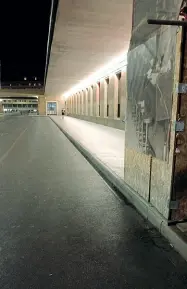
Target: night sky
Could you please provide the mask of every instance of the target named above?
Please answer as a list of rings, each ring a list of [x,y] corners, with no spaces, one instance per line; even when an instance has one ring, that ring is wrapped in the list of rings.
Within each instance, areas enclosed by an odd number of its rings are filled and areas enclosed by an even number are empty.
[[[1,75],[1,82],[22,81],[25,75],[28,79],[28,80],[35,76],[42,82],[44,78],[44,74],[46,58],[46,53],[48,33],[51,4],[51,0],[13,0],[5,1],[3,0],[1,4],[1,11],[0,24],[1,28],[0,39],[1,39],[0,44]]]

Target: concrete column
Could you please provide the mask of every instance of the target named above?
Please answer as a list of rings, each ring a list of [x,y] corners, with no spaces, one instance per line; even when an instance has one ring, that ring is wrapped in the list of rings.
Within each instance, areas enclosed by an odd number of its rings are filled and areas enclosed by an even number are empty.
[[[116,119],[117,117],[117,113],[118,97],[118,80],[116,75],[111,75],[109,79],[109,84],[108,99],[109,109],[109,113],[108,117],[112,119]]]
[[[69,105],[68,100],[67,98],[65,101],[65,106],[64,106],[66,113],[67,113]]]
[[[99,88],[98,84],[95,84],[93,87],[93,116],[94,116],[98,117],[99,115]]]
[[[78,114],[78,94],[75,94],[75,114]]]
[[[76,114],[79,115],[80,114],[79,110],[80,112],[80,100],[79,93],[76,93],[76,101],[77,105]]]
[[[66,115],[68,112],[69,106],[69,102],[67,98],[65,101],[65,109]]]
[[[88,89],[85,89],[84,94],[85,103],[84,101],[85,104],[85,115],[88,116]]]
[[[71,113],[70,111],[71,115],[73,111],[73,94],[71,97]]]
[[[71,114],[72,101],[72,96],[70,96],[69,99],[70,105],[69,110],[69,114]]]
[[[83,115],[83,91],[80,91],[80,115]]]
[[[65,100],[65,104],[63,108],[65,108],[65,111],[67,115],[68,107],[68,100]]]
[[[88,97],[87,95],[88,103],[88,116],[92,115],[91,114],[91,110],[90,112],[91,108],[90,105],[91,107],[90,98],[90,88],[88,88]]]
[[[73,113],[76,114],[76,95],[74,93],[73,100]]]
[[[44,96],[39,96],[38,101],[38,107],[39,115],[46,115],[46,97]]]
[[[76,93],[76,101],[77,105],[76,114],[79,115],[80,113],[80,100],[79,93]]]
[[[82,113],[82,102],[81,91],[79,94],[79,115],[83,114]]]
[[[89,87],[88,92],[88,114],[89,116],[93,116],[93,87],[91,87],[93,86]]]
[[[68,98],[67,101],[67,107],[66,114],[68,115],[70,111],[70,98]]]
[[[85,97],[83,89],[80,93],[81,97],[81,115],[85,115],[85,101],[84,97]]]
[[[73,96],[71,96],[71,115],[73,112]]]
[[[71,98],[69,96],[68,101],[68,108],[67,115],[69,115],[71,111]]]
[[[98,86],[98,114],[99,118],[101,116],[100,112],[101,114],[101,84],[99,81]]]
[[[74,93],[73,100],[73,113],[76,114],[76,95]]]
[[[72,114],[76,113],[75,112],[75,95],[73,95],[72,98]]]
[[[72,95],[72,115],[74,112],[74,95]]]
[[[0,101],[0,113],[3,113],[3,108],[2,101]]]
[[[81,105],[80,101],[81,103],[80,94],[78,91],[77,95],[78,103],[78,113],[76,114],[80,115]]]
[[[80,90],[79,95],[79,115],[82,115],[82,93]]]
[[[101,81],[100,84],[100,115],[103,119],[104,118],[107,116],[107,85],[105,79]]]
[[[81,113],[79,113],[80,107],[80,102],[79,104],[80,98],[79,97],[79,93],[76,93],[76,105],[77,103],[76,114],[80,115],[79,114]]]

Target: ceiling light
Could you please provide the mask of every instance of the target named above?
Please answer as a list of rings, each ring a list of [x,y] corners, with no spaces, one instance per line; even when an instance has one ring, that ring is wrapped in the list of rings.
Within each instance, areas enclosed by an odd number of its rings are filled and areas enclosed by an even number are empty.
[[[73,87],[68,91],[63,94],[63,97],[67,98],[72,95],[81,90],[85,89],[89,86],[114,73],[120,70],[122,70],[124,71],[127,64],[127,52],[123,52],[123,53],[106,64],[106,65],[99,69],[93,74]]]

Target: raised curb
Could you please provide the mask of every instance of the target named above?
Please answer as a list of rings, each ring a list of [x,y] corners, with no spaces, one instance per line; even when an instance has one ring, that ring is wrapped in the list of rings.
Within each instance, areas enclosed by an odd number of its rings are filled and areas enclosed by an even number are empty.
[[[140,196],[130,187],[117,175],[108,167],[97,158],[97,156],[92,153],[80,143],[75,139],[64,129],[52,118],[50,118],[57,126],[69,140],[78,150],[90,163],[108,183],[123,195],[146,219],[156,227],[159,231],[172,245],[175,249],[177,251],[181,254],[183,258],[187,261],[187,244],[180,235],[176,233],[175,227],[169,226],[167,221],[152,205],[148,203]]]

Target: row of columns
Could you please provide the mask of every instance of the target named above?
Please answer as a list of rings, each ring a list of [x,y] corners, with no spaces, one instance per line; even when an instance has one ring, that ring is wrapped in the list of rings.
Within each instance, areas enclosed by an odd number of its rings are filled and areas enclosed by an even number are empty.
[[[119,79],[119,75],[113,74],[108,79],[104,79],[88,88],[84,89],[69,97],[66,102],[66,106],[68,114],[72,115],[96,117],[117,119],[120,114],[119,118],[123,119],[125,114],[126,104],[126,73],[122,71]],[[118,113],[118,106],[120,103],[120,113]]]

